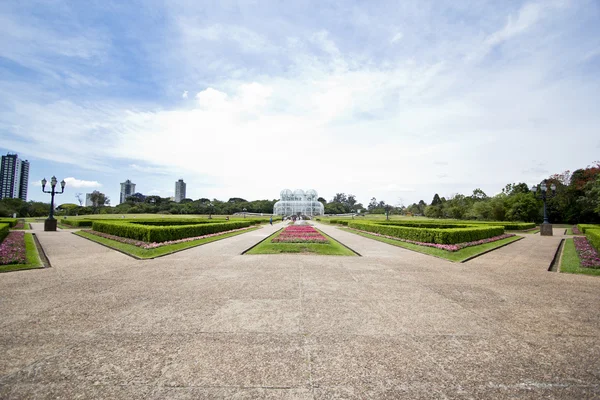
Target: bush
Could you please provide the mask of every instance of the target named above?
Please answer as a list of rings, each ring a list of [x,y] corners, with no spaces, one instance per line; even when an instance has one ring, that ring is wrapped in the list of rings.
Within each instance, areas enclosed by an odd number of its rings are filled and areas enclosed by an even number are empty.
[[[14,227],[17,225],[18,221],[16,218],[0,218],[0,224],[1,224],[5,223],[9,225],[9,227]]]
[[[97,220],[93,222],[92,229],[96,231],[127,238],[144,241],[149,243],[156,242],[161,242],[199,236],[248,227],[254,224],[252,221],[238,221],[207,223],[201,223],[181,225],[154,226],[150,225],[144,225],[137,221],[134,223],[130,221],[105,221]]]
[[[84,220],[68,219],[67,219],[60,220],[61,223],[67,225],[75,227],[90,227],[92,226],[93,220]]]
[[[351,228],[414,241],[427,243],[446,244],[454,244],[475,241],[501,235],[504,233],[504,228],[500,226],[486,226],[480,227],[476,226],[444,228],[418,227],[408,227],[382,223],[378,224],[358,222],[351,222],[347,225]]]
[[[584,234],[585,234],[587,230],[592,229],[600,229],[600,225],[588,224],[578,224],[577,226],[581,233]]]
[[[433,221],[423,220],[421,221],[378,221],[377,223],[401,226],[412,226],[416,227],[420,226],[424,226],[432,228],[448,228],[457,227],[482,226],[502,226],[506,230],[525,230],[537,227],[535,223],[511,222],[499,222],[477,221],[462,221],[458,222],[450,221]]]
[[[0,244],[5,239],[9,232],[9,227],[10,227],[9,223],[0,223]]]
[[[588,228],[585,234],[587,239],[591,245],[595,248],[598,253],[600,253],[600,227],[597,226],[596,229],[592,229]]]

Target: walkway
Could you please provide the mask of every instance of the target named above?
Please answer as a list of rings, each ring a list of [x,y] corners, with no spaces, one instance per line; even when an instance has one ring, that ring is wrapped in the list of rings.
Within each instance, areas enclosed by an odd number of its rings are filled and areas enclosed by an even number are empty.
[[[321,225],[324,231],[361,253],[363,257],[329,257],[290,255],[243,255],[239,254],[280,227],[269,227],[154,260],[138,261],[66,232],[38,233],[53,268],[0,274],[0,398],[109,398],[113,399],[214,398],[281,398],[292,399],[335,398],[600,398],[600,308],[600,278],[546,272],[560,237],[547,238],[531,235],[516,243],[463,264],[455,264],[344,232],[334,227]]]

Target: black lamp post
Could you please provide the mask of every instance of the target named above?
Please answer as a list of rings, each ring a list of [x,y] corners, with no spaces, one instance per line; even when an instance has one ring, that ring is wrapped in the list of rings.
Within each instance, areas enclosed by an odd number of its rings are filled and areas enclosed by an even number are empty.
[[[556,196],[556,187],[554,183],[549,188],[553,191],[548,194],[546,180],[544,180],[539,186],[540,191],[539,194],[537,193],[538,187],[537,185],[533,185],[531,189],[536,197],[543,200],[544,221],[540,228],[540,236],[553,236],[552,226],[549,222],[547,214],[547,210],[546,199]]]
[[[246,219],[246,213],[247,209],[245,208],[243,208],[244,219],[245,217]]]
[[[42,185],[42,192],[51,194],[51,199],[50,212],[49,217],[45,220],[44,227],[44,231],[57,231],[57,221],[54,217],[54,198],[55,194],[60,194],[64,193],[64,190],[66,183],[63,179],[60,183],[62,189],[60,193],[55,190],[57,184],[57,180],[55,176],[53,176],[50,181],[51,187],[51,191],[46,191],[45,188],[47,181],[45,178],[41,181]]]

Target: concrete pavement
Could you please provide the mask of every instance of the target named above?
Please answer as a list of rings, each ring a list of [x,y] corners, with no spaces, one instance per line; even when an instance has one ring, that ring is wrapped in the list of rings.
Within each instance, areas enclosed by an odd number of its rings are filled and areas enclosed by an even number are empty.
[[[245,250],[280,227],[276,225],[157,259],[139,261],[66,232],[36,232],[52,264],[53,268],[0,274],[0,399],[41,398],[182,399],[223,398],[329,399],[334,398],[600,398],[600,278],[546,272],[560,238],[529,235],[520,241],[463,264],[452,263],[354,235],[330,226],[319,225],[325,232],[363,255],[359,257],[296,255],[240,255]]]

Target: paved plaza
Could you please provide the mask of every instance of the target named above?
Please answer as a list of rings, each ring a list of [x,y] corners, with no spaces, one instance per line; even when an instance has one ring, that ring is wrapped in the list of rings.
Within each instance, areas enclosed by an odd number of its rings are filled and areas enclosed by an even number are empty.
[[[556,236],[526,235],[524,239],[460,265],[347,233],[333,226],[317,225],[322,230],[362,255],[358,257],[295,255],[240,255],[244,251],[282,226],[278,224],[153,260],[140,261],[66,232],[42,232],[42,224],[34,224],[35,231],[50,261],[51,268],[0,274],[0,399],[67,399],[90,398],[121,399],[336,399],[409,399],[600,398],[600,278],[547,272],[564,230],[555,230]]]

